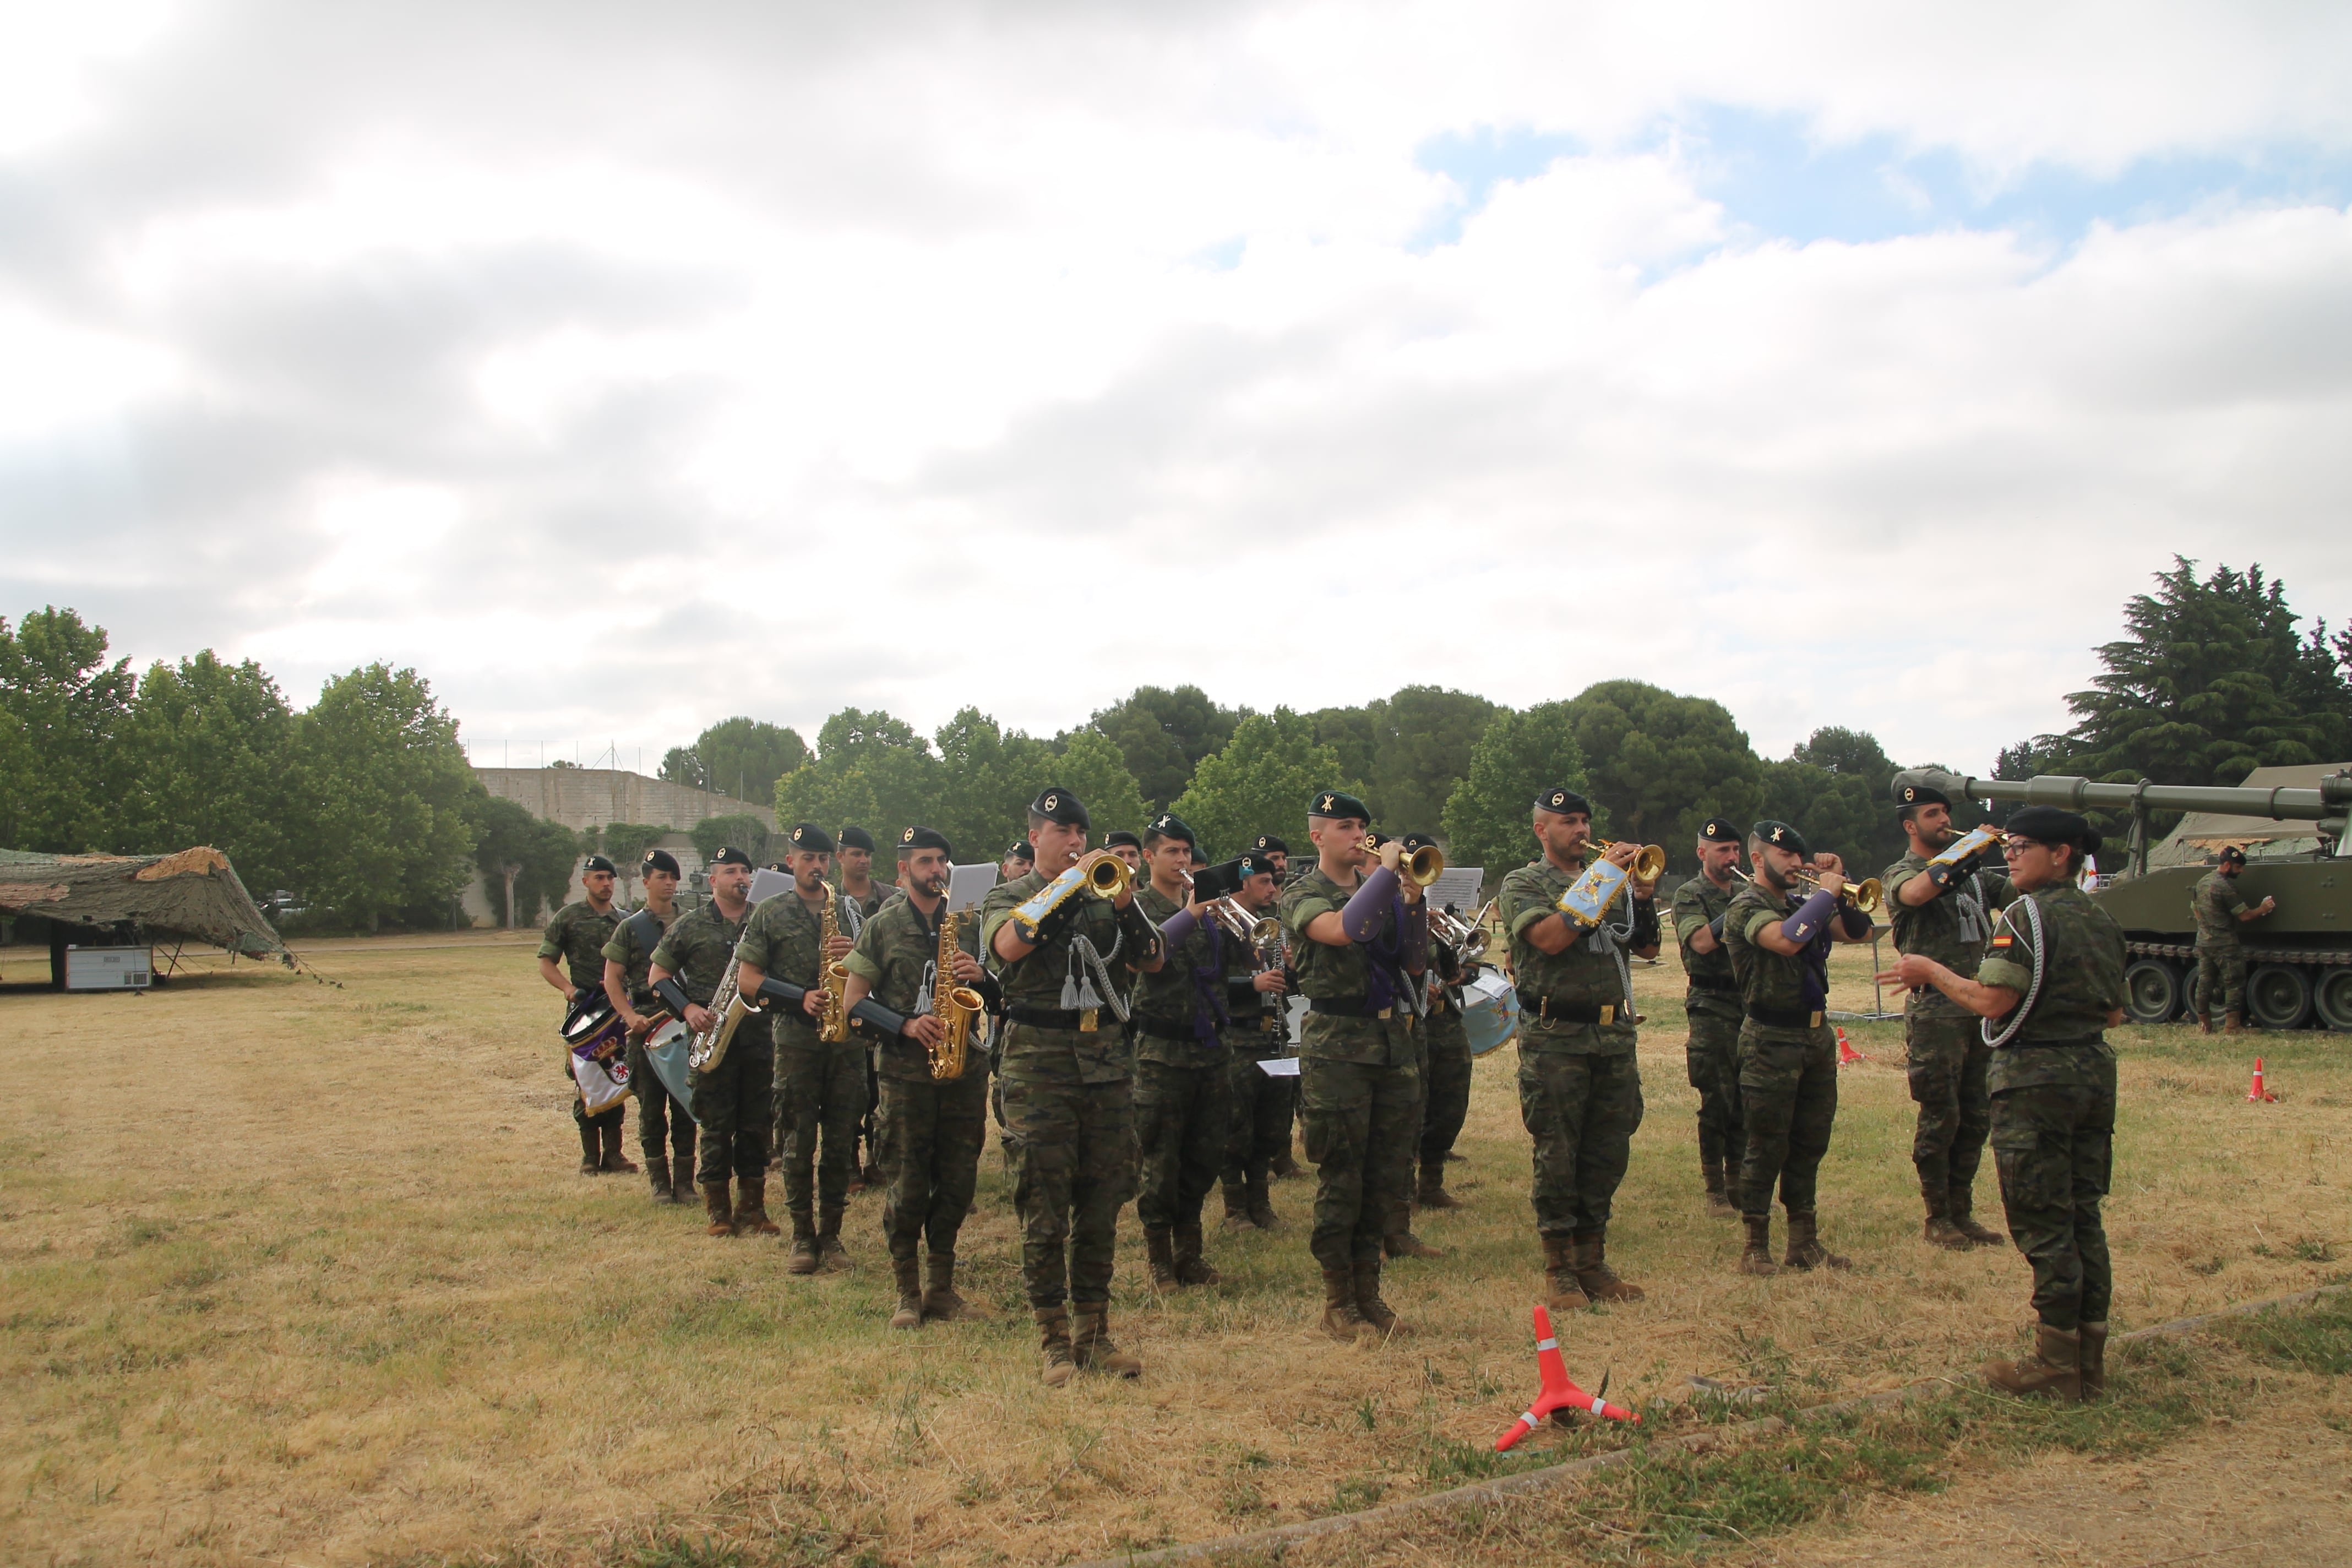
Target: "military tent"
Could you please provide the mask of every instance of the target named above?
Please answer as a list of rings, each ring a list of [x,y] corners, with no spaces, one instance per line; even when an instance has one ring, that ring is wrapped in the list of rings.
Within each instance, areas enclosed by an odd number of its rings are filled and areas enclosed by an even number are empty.
[[[210,847],[195,847],[170,855],[113,856],[61,856],[0,850],[0,915],[30,916],[104,931],[131,928],[143,940],[193,939],[249,956],[277,955],[292,964],[281,940],[249,896],[225,854]]]

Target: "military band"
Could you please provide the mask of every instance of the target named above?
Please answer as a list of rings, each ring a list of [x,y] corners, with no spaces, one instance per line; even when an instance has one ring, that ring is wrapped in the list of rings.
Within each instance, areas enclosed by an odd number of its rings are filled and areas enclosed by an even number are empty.
[[[764,1194],[773,1068],[767,1018],[756,1015],[739,1023],[724,1054],[692,1073],[688,1086],[692,1112],[699,1130],[698,1179],[704,1194],[710,1236],[776,1232],[764,1211]],[[736,966],[736,950],[751,913],[748,895],[753,865],[748,853],[724,846],[708,865],[709,902],[676,920],[665,933],[648,961],[648,984],[698,1037],[710,1033],[724,1021],[709,1006]]]
[[[1740,1213],[1727,1188],[1737,1183],[1746,1143],[1738,1083],[1738,1048],[1742,1020],[1741,990],[1724,941],[1723,921],[1739,885],[1738,860],[1743,834],[1730,822],[1718,816],[1705,822],[1695,843],[1699,872],[1677,888],[1671,905],[1686,982],[1685,1005],[1687,1028],[1685,1057],[1687,1081],[1697,1093],[1697,1144],[1705,1194],[1710,1215],[1728,1219]]]
[[[1228,1129],[1221,1175],[1225,1229],[1274,1231],[1281,1225],[1272,1205],[1270,1186],[1275,1162],[1289,1152],[1295,1101],[1295,1077],[1267,1073],[1263,1064],[1286,1057],[1288,983],[1277,921],[1270,942],[1228,942],[1224,979],[1228,1018]],[[1244,854],[1236,864],[1238,886],[1232,901],[1250,920],[1262,921],[1274,918],[1282,876],[1277,855],[1258,847]]]
[[[612,861],[600,854],[587,858],[583,873],[584,898],[562,907],[545,927],[536,956],[542,979],[575,1006],[603,994],[603,950],[621,918],[612,900],[616,874]],[[634,1173],[638,1167],[626,1161],[623,1150],[625,1100],[593,1115],[585,1110],[568,1060],[564,1065],[565,1080],[573,1092],[572,1113],[581,1141],[581,1173]]]
[[[1229,1018],[1225,999],[1227,931],[1200,900],[1192,869],[1196,838],[1191,827],[1173,813],[1162,813],[1148,826],[1139,847],[1150,879],[1135,895],[1142,910],[1163,932],[1163,963],[1136,979],[1129,1022],[1136,1055],[1135,1111],[1140,1162],[1137,1207],[1153,1285],[1162,1289],[1219,1283],[1219,1274],[1205,1258],[1201,1209],[1220,1173],[1231,1124]]]
[[[638,870],[646,893],[644,904],[618,923],[604,949],[604,987],[609,1002],[621,1013],[627,1029],[627,1063],[633,1092],[639,1108],[640,1142],[655,1199],[682,1205],[693,1200],[696,1125],[688,1103],[672,1092],[655,1067],[647,1047],[652,1030],[669,1015],[651,988],[649,975],[653,952],[679,914],[675,899],[680,873],[677,861],[669,852],[656,848],[646,853]]]

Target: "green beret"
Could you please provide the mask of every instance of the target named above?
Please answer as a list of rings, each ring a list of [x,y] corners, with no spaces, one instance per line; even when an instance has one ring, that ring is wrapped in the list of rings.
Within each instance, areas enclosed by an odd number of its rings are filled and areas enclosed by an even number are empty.
[[[1803,837],[1794,827],[1785,823],[1766,819],[1755,823],[1751,828],[1751,836],[1774,847],[1792,852],[1802,858],[1810,858],[1810,852]]]
[[[1192,828],[1182,819],[1172,813],[1163,812],[1149,824],[1146,830],[1146,839],[1176,840],[1196,847],[1197,839]]]
[[[1370,816],[1369,809],[1359,797],[1342,791],[1322,791],[1313,796],[1308,803],[1307,815],[1311,818],[1344,819],[1350,818],[1369,822]]]

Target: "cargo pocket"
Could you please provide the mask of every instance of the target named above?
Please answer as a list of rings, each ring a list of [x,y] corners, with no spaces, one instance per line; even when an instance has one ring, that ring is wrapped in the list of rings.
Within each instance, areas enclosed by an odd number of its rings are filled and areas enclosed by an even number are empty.
[[[2071,1200],[2072,1173],[2058,1140],[2034,1126],[1995,1126],[1990,1138],[2004,1203],[2011,1208],[2050,1210],[2065,1208]]]

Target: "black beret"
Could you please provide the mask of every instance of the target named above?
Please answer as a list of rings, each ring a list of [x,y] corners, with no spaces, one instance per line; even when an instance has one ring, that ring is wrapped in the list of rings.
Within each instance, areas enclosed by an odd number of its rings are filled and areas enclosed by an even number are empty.
[[[2004,834],[2048,844],[2069,843],[2077,846],[2084,855],[2095,852],[2102,840],[2083,816],[2051,805],[2032,804],[2012,813],[2003,826]]]
[[[1234,862],[1239,877],[1243,879],[1260,874],[1277,877],[1281,875],[1265,850],[1255,850],[1244,853]]]
[[[1743,842],[1743,837],[1728,819],[1712,816],[1702,826],[1697,836],[1706,842],[1738,844]]]
[[[614,874],[617,871],[612,859],[601,854],[591,854],[586,858],[583,869],[583,874],[600,872]]]
[[[1590,817],[1593,812],[1590,801],[1579,793],[1562,786],[1552,786],[1538,792],[1532,804],[1535,807],[1561,815],[1581,813]]]
[[[2243,849],[2234,844],[2222,847],[2218,858],[2221,863],[2244,863],[2247,858]]]
[[[1409,855],[1423,847],[1434,846],[1437,842],[1432,836],[1418,834],[1404,835],[1402,844],[1402,851]]]
[[[904,829],[898,846],[898,854],[902,857],[911,856],[914,852],[923,849],[937,849],[946,853],[952,858],[953,852],[951,843],[941,834],[929,826],[916,826]]]
[[[1129,830],[1113,830],[1105,836],[1104,844],[1106,847],[1126,846],[1140,848],[1141,841],[1136,834]]]
[[[1309,800],[1307,816],[1336,819],[1351,818],[1369,822],[1370,815],[1368,808],[1360,799],[1343,791],[1322,791]]]
[[[1276,836],[1262,834],[1257,837],[1254,848],[1259,851],[1287,855],[1289,851],[1286,843]]]
[[[1774,847],[1792,852],[1802,858],[1810,858],[1810,851],[1801,835],[1792,826],[1785,823],[1766,819],[1756,822],[1751,828],[1751,836]]]
[[[648,851],[641,861],[640,876],[657,870],[666,872],[675,878],[682,875],[678,861],[667,850],[656,848]]]
[[[817,824],[803,822],[792,828],[787,837],[792,852],[815,852],[830,854],[835,849],[835,843],[828,832]]]
[[[724,846],[707,862],[709,868],[730,865],[740,866],[748,869],[753,868],[753,862],[746,852],[732,846]]]
[[[1048,785],[1030,805],[1030,812],[1057,824],[1087,829],[1091,826],[1087,809],[1076,795],[1059,785]]]
[[[1026,862],[1034,862],[1034,847],[1025,839],[1016,839],[1007,851],[1006,858]]]
[[[1915,776],[1897,773],[1890,785],[1894,805],[1900,808],[1934,804],[1950,806],[1952,803],[1948,795],[1941,789]]]
[[[1149,824],[1146,831],[1151,837],[1180,840],[1189,845],[1197,845],[1197,837],[1190,826],[1173,813],[1163,812]]]
[[[837,839],[839,847],[861,849],[870,854],[875,851],[877,847],[871,835],[860,826],[847,826],[840,830]]]
[[[1375,829],[1367,828],[1365,838],[1365,848],[1377,850],[1389,841],[1390,837]]]

